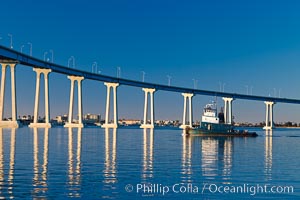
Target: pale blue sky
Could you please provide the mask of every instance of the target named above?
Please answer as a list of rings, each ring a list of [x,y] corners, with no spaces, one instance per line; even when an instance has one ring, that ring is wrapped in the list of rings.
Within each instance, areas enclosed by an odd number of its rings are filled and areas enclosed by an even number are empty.
[[[225,91],[241,93],[246,93],[246,84],[257,95],[276,95],[280,92],[282,97],[300,99],[300,56],[300,1],[243,1],[235,0],[223,1],[219,0],[209,1],[160,1],[156,0],[106,1],[99,0],[89,1],[39,1],[35,0],[25,1],[10,0],[1,3],[1,9],[0,44],[9,46],[9,33],[13,35],[13,46],[17,51],[24,44],[23,52],[29,53],[29,42],[33,43],[33,55],[42,59],[45,51],[54,50],[54,59],[56,63],[66,65],[70,56],[75,56],[77,68],[91,71],[92,62],[97,61],[102,74],[115,76],[117,66],[121,67],[122,77],[141,81],[142,71],[146,72],[145,81],[167,84],[167,75],[172,76],[171,85],[193,87],[193,79],[198,79],[198,89],[219,90],[219,82],[225,83]],[[17,70],[18,115],[32,114],[35,88],[35,75],[30,68],[19,66]],[[143,94],[141,89],[122,86],[118,88],[119,100],[119,118],[143,118]],[[51,117],[68,112],[70,82],[65,76],[52,73],[50,77]],[[155,95],[156,119],[182,119],[183,99],[180,94],[159,91]],[[104,114],[106,90],[102,83],[83,81],[83,95],[84,113],[90,112]],[[265,108],[262,102],[239,101],[234,102],[234,114],[237,121],[263,121]],[[300,121],[300,106],[295,105],[277,104],[275,108],[275,121]],[[194,98],[194,117],[199,119],[203,105],[213,98],[198,96]],[[10,116],[9,103],[7,98],[6,103],[6,113]],[[43,103],[40,114],[43,115]]]

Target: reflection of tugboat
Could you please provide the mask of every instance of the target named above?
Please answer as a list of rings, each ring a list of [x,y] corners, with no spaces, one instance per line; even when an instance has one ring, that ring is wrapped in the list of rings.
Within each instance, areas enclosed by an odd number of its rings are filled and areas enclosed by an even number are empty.
[[[221,112],[217,115],[217,110],[216,105],[217,104],[213,103],[211,104],[207,104],[204,109],[202,117],[202,121],[200,127],[196,128],[187,128],[186,131],[187,134],[196,134],[202,136],[230,136],[251,137],[255,137],[258,135],[254,132],[249,132],[246,130],[236,130],[233,128],[235,127],[230,124],[225,124],[224,121],[224,114],[225,113]]]

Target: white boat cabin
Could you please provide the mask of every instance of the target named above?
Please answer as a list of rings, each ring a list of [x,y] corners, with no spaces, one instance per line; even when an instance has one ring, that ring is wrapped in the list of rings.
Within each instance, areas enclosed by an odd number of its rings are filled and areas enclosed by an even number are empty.
[[[217,109],[215,104],[207,104],[204,109],[203,112],[202,118],[202,122],[212,123],[217,124],[219,124],[219,120],[217,112]]]

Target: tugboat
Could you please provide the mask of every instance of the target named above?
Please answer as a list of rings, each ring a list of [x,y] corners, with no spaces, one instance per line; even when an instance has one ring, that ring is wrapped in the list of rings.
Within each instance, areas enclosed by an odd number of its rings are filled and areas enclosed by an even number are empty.
[[[202,121],[199,127],[194,128],[190,128],[190,127],[186,128],[186,134],[190,135],[207,136],[218,136],[237,137],[254,137],[259,136],[254,132],[250,132],[247,130],[235,130],[233,125],[231,124],[225,124],[223,111],[221,111],[217,116],[217,107],[215,102],[208,104],[204,107],[202,117]]]

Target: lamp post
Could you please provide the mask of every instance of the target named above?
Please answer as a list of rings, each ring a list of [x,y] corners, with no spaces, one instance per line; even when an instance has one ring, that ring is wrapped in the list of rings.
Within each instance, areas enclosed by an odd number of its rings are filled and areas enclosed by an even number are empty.
[[[70,68],[70,66],[71,56],[68,60],[68,68]]]
[[[92,67],[92,73],[96,73],[97,75],[97,62],[93,62]],[[94,69],[94,67],[95,67],[95,68]]]
[[[223,83],[223,84],[220,82],[219,81],[220,92],[224,92],[225,91],[225,87],[226,83]]]
[[[245,85],[246,89],[246,93],[248,96],[249,92],[249,86],[247,85]]]
[[[23,53],[23,51],[24,45],[22,45],[20,49],[21,53]]]
[[[46,56],[48,53],[49,52],[44,52],[44,61],[46,61]]]
[[[192,79],[194,83],[194,89],[197,89],[197,86],[198,80],[194,79]]]
[[[147,74],[143,71],[141,72],[142,74],[142,82],[146,81],[145,80],[145,74]]]
[[[167,75],[168,81],[168,86],[172,85],[171,84],[171,78],[173,78],[169,75]]]
[[[29,42],[26,44],[30,45],[30,56],[32,56],[32,43]]]
[[[52,49],[48,51],[51,53],[51,61],[53,64],[54,60],[54,51]]]
[[[13,38],[12,34],[8,34],[8,35],[10,38],[10,47],[12,50],[13,46]]]
[[[117,67],[117,78],[120,78],[121,76],[121,67]]]
[[[70,69],[70,64],[72,60],[73,69],[74,67],[75,69],[75,60],[74,56],[71,56],[68,60],[68,66]]]

